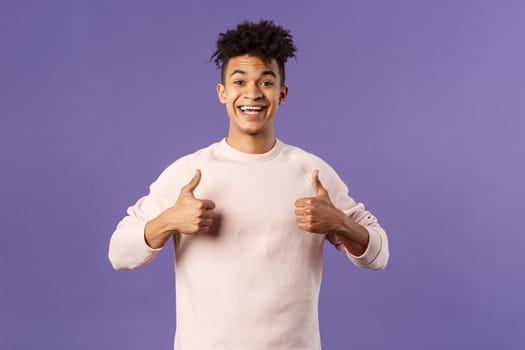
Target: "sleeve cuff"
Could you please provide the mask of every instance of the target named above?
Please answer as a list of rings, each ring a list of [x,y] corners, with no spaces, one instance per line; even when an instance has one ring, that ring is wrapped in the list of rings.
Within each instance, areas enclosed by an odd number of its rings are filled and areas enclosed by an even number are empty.
[[[371,226],[365,227],[369,233],[369,243],[364,253],[359,256],[352,255],[341,243],[337,248],[345,253],[348,258],[357,266],[367,269],[374,270],[381,270],[385,268],[389,260],[388,247],[388,243],[385,241],[386,237],[379,232],[382,228],[370,227]]]
[[[131,244],[132,247],[135,247],[133,254],[138,261],[143,261],[148,260],[163,248],[155,248],[157,249],[151,247],[146,243],[145,236],[144,232],[146,223],[139,225],[137,230],[137,234],[133,236]]]
[[[375,261],[379,254],[381,250],[382,243],[381,238],[373,228],[369,227],[365,227],[369,234],[369,242],[367,247],[363,254],[356,256],[352,254],[345,249],[347,256],[354,261],[357,265],[362,266],[370,265]]]

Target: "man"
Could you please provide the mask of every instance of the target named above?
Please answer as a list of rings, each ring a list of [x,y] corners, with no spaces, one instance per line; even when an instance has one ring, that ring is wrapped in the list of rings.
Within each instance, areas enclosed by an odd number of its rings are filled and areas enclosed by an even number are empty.
[[[213,57],[222,70],[222,80],[217,86],[218,99],[225,105],[229,119],[228,137],[219,142],[181,158],[168,167],[151,186],[149,194],[138,201],[119,224],[111,239],[109,257],[115,269],[132,269],[148,263],[173,236],[175,260],[177,329],[175,339],[175,350],[223,349],[320,349],[320,342],[317,307],[321,280],[322,252],[325,240],[329,240],[357,266],[377,270],[385,267],[388,259],[388,244],[386,235],[374,216],[348,196],[347,188],[332,168],[319,158],[300,149],[283,143],[274,135],[274,119],[279,106],[285,102],[288,92],[285,82],[284,62],[296,52],[290,33],[269,21],[255,23],[242,22],[235,29],[220,34]]]

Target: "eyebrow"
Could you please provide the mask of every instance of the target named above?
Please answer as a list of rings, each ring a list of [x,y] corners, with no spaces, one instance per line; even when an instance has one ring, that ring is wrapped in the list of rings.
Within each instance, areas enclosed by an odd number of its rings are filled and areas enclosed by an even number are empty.
[[[276,75],[274,71],[270,70],[266,70],[262,72],[261,75],[262,76],[270,75],[276,78]],[[245,75],[246,73],[245,71],[237,69],[238,70],[234,70],[230,75],[230,77],[236,74],[240,74]]]

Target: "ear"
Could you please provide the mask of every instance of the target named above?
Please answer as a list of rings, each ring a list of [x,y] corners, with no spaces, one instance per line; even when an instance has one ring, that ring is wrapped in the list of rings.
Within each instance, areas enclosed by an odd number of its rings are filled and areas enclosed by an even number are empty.
[[[280,105],[284,103],[288,95],[288,86],[286,85],[282,85],[280,89],[279,104]]]
[[[221,83],[218,83],[217,86],[217,93],[219,100],[222,104],[226,104],[225,86]]]

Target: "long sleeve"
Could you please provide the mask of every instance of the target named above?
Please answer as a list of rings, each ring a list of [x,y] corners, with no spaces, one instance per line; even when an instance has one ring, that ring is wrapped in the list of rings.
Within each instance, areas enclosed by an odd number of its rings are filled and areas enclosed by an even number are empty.
[[[338,250],[346,254],[346,255],[355,265],[366,269],[377,270],[381,270],[385,268],[388,262],[389,256],[388,238],[384,229],[379,224],[376,217],[366,210],[362,203],[357,203],[352,209],[343,211],[348,215],[357,223],[366,228],[369,234],[369,243],[367,248],[363,254],[359,256],[355,256],[348,251],[336,235],[332,234],[328,234],[327,238]]]
[[[108,257],[112,265],[115,269],[134,269],[148,264],[162,248],[156,249],[149,247],[145,241],[144,235],[144,231],[146,223],[153,219],[166,209],[174,204],[178,196],[179,191],[186,180],[192,177],[192,167],[187,167],[187,158],[184,157],[173,163],[161,173],[157,180],[150,187],[149,194],[139,199],[135,205],[128,208],[127,214],[118,224],[110,240]]]
[[[369,234],[369,243],[367,248],[363,254],[359,256],[352,255],[344,246],[338,237],[334,234],[328,234],[326,238],[330,242],[340,251],[346,254],[350,261],[359,267],[372,270],[381,270],[385,268],[389,259],[389,254],[388,239],[385,231],[380,225],[376,217],[369,211],[367,211],[362,203],[357,203],[349,194],[348,188],[335,171],[325,162],[315,156],[311,158],[304,168],[305,172],[305,177],[310,178],[314,168],[319,170],[319,175],[322,183],[326,185],[329,194],[335,206],[349,216],[357,223],[366,228]]]
[[[353,256],[344,250],[344,245],[335,243],[338,249],[346,253],[350,262],[362,268],[383,269],[388,259],[388,246],[385,233],[373,215],[349,196],[347,187],[324,161],[295,147],[286,145],[278,141],[272,150],[264,154],[246,154],[232,148],[224,140],[191,155],[183,161],[179,160],[166,169],[152,185],[149,194],[128,209],[128,214],[117,226],[110,243],[109,257],[115,269],[132,269],[145,265],[153,259],[159,250],[149,248],[144,239],[144,228],[147,223],[176,202],[182,186],[189,182],[197,169],[201,170],[202,178],[194,193],[195,197],[214,201],[214,224],[210,231],[199,235],[178,234],[174,242],[177,329],[175,341],[175,349],[249,348],[268,349],[320,349],[319,321],[317,312],[322,275],[322,263],[325,241],[330,235],[305,232],[298,227],[294,210],[296,199],[313,196],[312,171],[317,169],[334,205],[367,229],[370,234],[369,245],[362,256]]]
[[[129,208],[127,212],[128,215],[121,220],[111,238],[109,246],[109,252],[108,257],[114,269],[132,269],[143,266],[150,262],[161,249],[154,249],[148,246],[144,237],[144,229],[146,224],[151,218],[146,215],[148,203],[154,200],[148,197],[143,197],[134,206]]]

